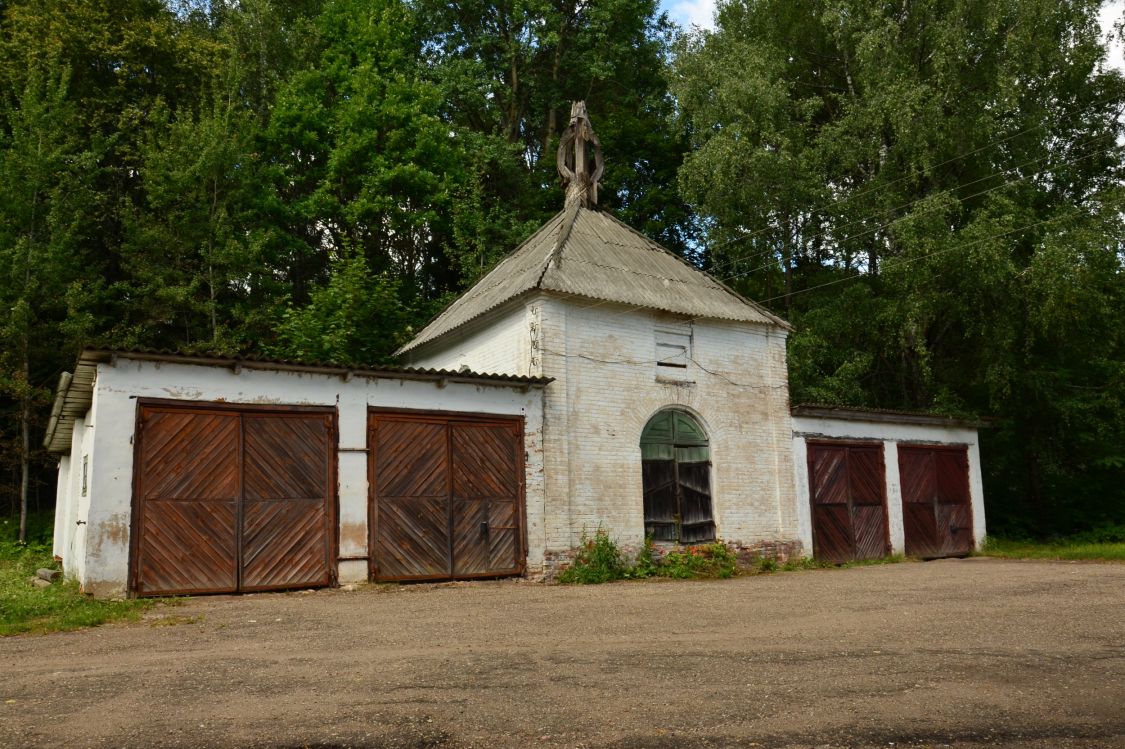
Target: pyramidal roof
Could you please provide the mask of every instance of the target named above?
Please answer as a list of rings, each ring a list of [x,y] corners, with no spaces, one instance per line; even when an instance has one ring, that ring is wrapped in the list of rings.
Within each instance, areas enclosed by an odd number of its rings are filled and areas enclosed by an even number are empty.
[[[609,302],[703,318],[739,321],[789,328],[787,323],[607,213],[596,209],[597,179],[601,177],[602,163],[600,152],[581,103],[575,103],[571,123],[560,144],[559,169],[567,189],[567,205],[464,294],[446,308],[397,353],[404,353],[445,335],[513,299],[532,291],[545,290],[585,297],[598,302]],[[586,169],[585,145],[592,142],[597,149],[594,170]],[[569,159],[564,150],[573,144]]]

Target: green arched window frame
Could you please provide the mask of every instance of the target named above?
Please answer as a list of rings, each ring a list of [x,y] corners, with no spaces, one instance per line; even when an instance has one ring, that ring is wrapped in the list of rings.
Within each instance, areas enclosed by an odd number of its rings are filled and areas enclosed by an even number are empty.
[[[712,510],[710,475],[711,467],[709,441],[703,428],[693,416],[685,411],[673,408],[660,411],[649,420],[641,434],[642,471],[645,533],[657,541],[695,543],[714,540],[716,536]]]

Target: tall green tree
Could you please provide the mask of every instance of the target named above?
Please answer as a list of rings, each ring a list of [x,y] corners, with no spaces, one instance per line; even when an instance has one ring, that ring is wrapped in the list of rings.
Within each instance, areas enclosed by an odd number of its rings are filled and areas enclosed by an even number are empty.
[[[695,229],[692,215],[674,188],[674,176],[687,149],[686,135],[672,124],[673,101],[668,94],[664,68],[674,29],[651,0],[595,0],[591,2],[549,2],[533,0],[510,3],[417,1],[422,48],[434,79],[443,91],[445,117],[454,125],[478,135],[475,166],[482,202],[491,208],[495,237],[490,256],[479,262],[486,248],[472,247],[463,264],[470,279],[474,265],[486,267],[534,226],[562,208],[555,163],[558,138],[569,121],[570,102],[585,99],[606,154],[606,170],[598,200],[630,223],[682,253],[691,247]]]
[[[20,541],[26,541],[28,498],[34,455],[30,432],[40,409],[48,402],[55,375],[52,353],[67,339],[67,301],[69,287],[83,267],[82,241],[93,217],[94,200],[87,182],[98,157],[75,136],[79,113],[68,96],[69,70],[54,63],[30,71],[19,97],[4,103],[4,130],[0,131],[0,306],[5,311],[0,321],[0,395],[17,407],[18,438],[15,447],[20,462]]]
[[[684,39],[675,61],[673,85],[695,147],[680,173],[681,190],[708,221],[711,268],[748,294],[778,309],[798,325],[790,347],[795,399],[994,415],[999,421],[984,436],[993,521],[1064,528],[1122,519],[1122,379],[1125,309],[1122,305],[1122,138],[1125,85],[1120,72],[1107,68],[1094,0],[928,0],[893,5],[867,0],[754,0],[720,4],[717,31]]]

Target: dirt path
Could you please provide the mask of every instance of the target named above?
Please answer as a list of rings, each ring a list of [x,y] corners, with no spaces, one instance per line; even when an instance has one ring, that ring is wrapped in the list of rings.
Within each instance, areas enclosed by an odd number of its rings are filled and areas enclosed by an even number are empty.
[[[711,582],[648,582],[589,587],[555,587],[516,581],[193,599],[184,606],[157,609],[153,615],[195,619],[170,627],[158,619],[73,633],[0,639],[0,746],[445,747],[901,747],[906,746],[1125,747],[1125,565],[1022,562],[978,559],[780,574]]]

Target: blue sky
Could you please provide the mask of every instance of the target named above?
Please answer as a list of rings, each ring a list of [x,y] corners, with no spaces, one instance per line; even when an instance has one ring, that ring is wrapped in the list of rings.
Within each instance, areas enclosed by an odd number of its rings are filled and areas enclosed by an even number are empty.
[[[715,0],[663,0],[660,4],[673,20],[686,27],[693,24],[705,28],[713,28]],[[1104,4],[1100,15],[1103,31],[1109,32],[1114,21],[1120,20],[1125,14],[1125,0],[1110,0]],[[1121,43],[1118,39],[1112,46],[1110,58],[1111,64],[1125,71],[1125,57]]]

